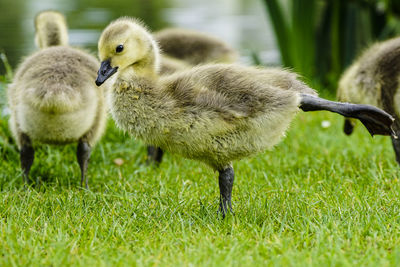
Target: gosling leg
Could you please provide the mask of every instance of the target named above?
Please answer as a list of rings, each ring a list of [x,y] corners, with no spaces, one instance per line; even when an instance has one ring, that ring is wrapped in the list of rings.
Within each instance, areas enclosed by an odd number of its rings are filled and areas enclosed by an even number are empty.
[[[157,165],[159,165],[161,163],[162,159],[164,153],[162,149],[157,147],[152,146],[148,146],[147,148],[148,156],[147,163],[149,164],[154,163]]]
[[[367,129],[372,136],[376,134],[383,135],[390,135],[396,137],[396,133],[393,131],[392,127],[394,119],[391,115],[384,111],[380,109],[370,105],[355,104],[330,101],[312,95],[306,94],[301,94],[300,107],[303,111],[310,111],[325,110],[337,113],[343,116],[357,119],[361,121]]]
[[[91,148],[89,144],[85,141],[80,140],[78,144],[77,151],[77,158],[81,171],[81,187],[83,187],[83,183],[85,179],[85,188],[89,190],[88,183],[88,177],[85,178],[86,173],[90,157],[91,152]]]
[[[348,118],[346,118],[344,122],[344,125],[343,130],[346,135],[351,135],[354,129],[354,125],[352,121]]]
[[[392,136],[392,138],[391,138],[394,151],[396,156],[396,160],[399,165],[400,165],[400,137],[398,138],[396,138]],[[400,133],[400,122],[398,116],[395,116],[395,125],[394,129],[397,135],[398,137]]]
[[[225,218],[225,216],[228,211],[228,206],[233,215],[233,213],[231,199],[232,189],[234,181],[234,171],[232,166],[230,166],[222,170],[219,171],[219,179],[220,199],[220,203],[218,212],[222,214],[222,218]]]
[[[397,139],[393,137],[390,139],[392,139],[392,143],[394,151],[396,156],[396,160],[399,165],[400,165],[400,140],[398,137]],[[397,132],[397,134],[400,134],[400,132]]]
[[[34,149],[32,145],[31,141],[28,135],[24,134],[21,134],[21,142],[20,157],[21,167],[23,171],[23,176],[24,186],[26,187],[29,182],[29,173],[34,160]]]

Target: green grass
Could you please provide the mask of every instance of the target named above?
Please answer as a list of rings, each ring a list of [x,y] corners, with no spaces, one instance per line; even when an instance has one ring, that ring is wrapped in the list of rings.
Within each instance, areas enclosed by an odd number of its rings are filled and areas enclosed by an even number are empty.
[[[326,112],[302,113],[294,120],[285,140],[272,151],[235,163],[236,179],[233,194],[235,214],[223,220],[217,219],[218,191],[217,175],[206,166],[167,153],[160,168],[145,166],[145,146],[116,129],[111,120],[106,135],[94,150],[88,172],[91,191],[79,190],[79,167],[75,160],[75,146],[57,147],[43,146],[37,149],[36,157],[31,174],[41,180],[36,188],[24,191],[16,147],[12,142],[4,114],[0,119],[0,266],[180,266],[221,266],[310,265],[319,266],[328,265],[395,266],[400,264],[400,236],[399,169],[395,162],[389,138],[378,136],[372,139],[360,124],[351,138],[342,133],[342,118]],[[325,129],[320,126],[323,120],[331,121],[331,127]],[[118,157],[125,161],[121,167],[112,162]]]

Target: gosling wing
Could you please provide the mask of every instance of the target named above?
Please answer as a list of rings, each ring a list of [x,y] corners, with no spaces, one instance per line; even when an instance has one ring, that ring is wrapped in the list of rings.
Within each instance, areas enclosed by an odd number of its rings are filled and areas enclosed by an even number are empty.
[[[196,67],[190,70],[177,73],[169,76],[164,79],[166,83],[166,93],[171,94],[182,107],[197,107],[201,110],[212,110],[218,112],[225,120],[232,120],[249,117],[255,117],[283,107],[293,102],[293,98],[301,92],[316,95],[314,91],[298,80],[296,75],[290,72],[278,69],[260,69],[236,65],[222,64],[215,64]]]

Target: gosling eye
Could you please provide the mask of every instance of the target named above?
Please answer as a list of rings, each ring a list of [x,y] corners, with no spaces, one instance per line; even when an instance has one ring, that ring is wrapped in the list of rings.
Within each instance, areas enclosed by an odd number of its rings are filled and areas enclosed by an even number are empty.
[[[116,48],[116,52],[119,53],[123,51],[124,47],[123,45],[118,45]]]

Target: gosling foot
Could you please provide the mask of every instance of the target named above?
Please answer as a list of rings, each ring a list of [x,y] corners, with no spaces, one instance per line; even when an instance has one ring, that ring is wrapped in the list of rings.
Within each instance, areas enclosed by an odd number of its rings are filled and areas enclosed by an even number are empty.
[[[310,111],[325,110],[337,113],[343,116],[357,119],[361,121],[367,129],[372,136],[376,134],[379,135],[388,135],[396,137],[396,133],[393,131],[392,126],[394,122],[394,118],[386,112],[380,109],[370,105],[355,104],[330,101],[311,95],[305,94],[301,94],[300,108],[304,111]]]
[[[77,158],[81,171],[81,187],[83,187],[83,183],[85,180],[85,188],[89,190],[88,181],[88,176],[87,178],[86,173],[91,153],[91,148],[89,144],[85,141],[80,140],[78,144],[77,151]],[[86,179],[85,178],[86,175]]]
[[[232,207],[231,198],[234,179],[234,171],[232,166],[230,166],[222,170],[219,171],[219,180],[220,198],[220,202],[218,212],[218,214],[221,214],[222,218],[225,218],[226,214],[227,214],[228,210],[233,214],[234,214]]]

